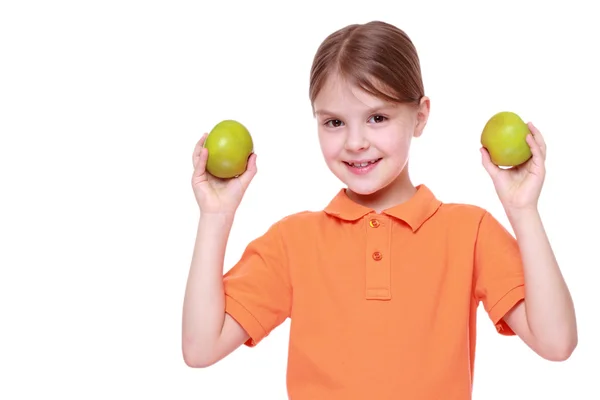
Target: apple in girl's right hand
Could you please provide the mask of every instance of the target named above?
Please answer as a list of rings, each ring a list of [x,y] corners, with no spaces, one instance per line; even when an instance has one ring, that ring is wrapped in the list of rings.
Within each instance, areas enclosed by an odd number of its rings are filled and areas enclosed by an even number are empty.
[[[218,178],[227,179],[237,177],[246,171],[248,159],[253,151],[253,141],[249,132],[245,126],[234,120],[225,120],[218,123],[209,133],[204,143],[204,147],[208,149],[208,155],[206,169],[210,174]]]

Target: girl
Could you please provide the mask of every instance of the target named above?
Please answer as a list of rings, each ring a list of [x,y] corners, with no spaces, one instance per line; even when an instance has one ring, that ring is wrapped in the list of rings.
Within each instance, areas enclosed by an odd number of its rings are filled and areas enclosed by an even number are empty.
[[[256,172],[255,153],[249,159],[247,171],[237,178],[223,182],[206,173],[207,150],[202,147],[205,134],[194,149],[192,185],[201,213],[184,302],[183,319],[183,357],[190,367],[205,367],[216,363],[241,345],[254,346],[282,322],[291,317],[287,385],[290,399],[471,399],[477,308],[481,302],[501,335],[517,335],[535,352],[547,360],[566,360],[578,343],[573,303],[546,236],[536,204],[544,181],[545,144],[541,133],[531,124],[527,141],[533,155],[523,166],[503,170],[494,165],[485,149],[481,150],[482,162],[493,183],[515,233],[516,239],[488,212],[474,205],[441,203],[426,185],[413,185],[408,172],[409,149],[413,138],[422,134],[428,119],[430,103],[424,92],[418,55],[408,35],[390,24],[377,21],[344,27],[327,37],[316,53],[311,71],[309,94],[316,120],[322,153],[330,171],[346,185],[321,212],[299,212],[274,223],[266,233],[249,244],[238,263],[223,276],[224,252],[237,207]]]

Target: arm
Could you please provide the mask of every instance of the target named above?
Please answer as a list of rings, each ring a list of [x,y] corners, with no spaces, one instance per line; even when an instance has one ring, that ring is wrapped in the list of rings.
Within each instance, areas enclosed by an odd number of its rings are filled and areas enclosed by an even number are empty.
[[[208,150],[203,145],[208,135],[206,132],[196,144],[192,157],[194,169],[192,176],[192,186],[196,200],[200,208],[200,219],[184,298],[182,324],[182,349],[184,360],[189,367],[203,367],[212,365],[240,346],[248,336],[240,325],[225,313],[225,301],[223,277],[223,269],[225,250],[236,211],[246,190],[257,171],[256,164],[256,153],[249,156],[246,170],[239,177],[225,180],[216,179],[206,169]]]
[[[505,322],[524,342],[541,356],[549,360],[561,361],[568,358],[577,345],[577,332],[574,308],[570,294],[561,274],[541,221],[537,205],[546,173],[545,163],[547,147],[542,134],[532,123],[528,123],[529,133],[525,139],[531,151],[531,158],[521,165],[507,169],[502,169],[492,163],[489,153],[482,148],[482,163],[489,174],[515,233],[517,247],[511,246],[510,256],[497,258],[512,260],[518,256],[523,269],[524,292],[524,300],[502,317]],[[509,265],[514,265],[514,261],[509,261]]]
[[[566,284],[563,278],[546,234],[538,211],[534,209],[508,212],[508,216],[518,242],[523,264],[525,284],[525,300],[516,307],[505,317],[505,321],[524,342],[541,356],[549,360],[560,361],[565,360],[571,355],[577,344],[577,331],[575,313],[572,299]]]
[[[225,300],[223,286],[223,268],[226,246],[233,221],[233,215],[219,214],[203,214],[200,218],[186,289],[183,308],[182,344],[183,356],[186,364],[191,367],[205,367],[213,364],[227,355],[243,344],[249,337],[244,330],[235,320],[225,313]]]

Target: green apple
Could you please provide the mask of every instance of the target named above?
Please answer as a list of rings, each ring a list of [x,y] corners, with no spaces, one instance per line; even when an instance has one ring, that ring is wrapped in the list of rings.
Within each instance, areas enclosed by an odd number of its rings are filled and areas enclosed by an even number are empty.
[[[225,120],[218,123],[209,133],[204,143],[204,147],[208,149],[208,157],[206,166],[206,170],[212,175],[219,178],[226,179],[232,178],[240,175],[246,170],[248,159],[253,151],[253,140],[247,128],[240,123],[234,120]]]
[[[481,136],[481,144],[489,152],[491,160],[495,165],[503,167],[510,167],[517,166],[527,161],[532,155],[531,150],[526,141],[526,137],[530,132],[527,125],[516,113],[504,111],[492,116],[488,121],[484,127]]]

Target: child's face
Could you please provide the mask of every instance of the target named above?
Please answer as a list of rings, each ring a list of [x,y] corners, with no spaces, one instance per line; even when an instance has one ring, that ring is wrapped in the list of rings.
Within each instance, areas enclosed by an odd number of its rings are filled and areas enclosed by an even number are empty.
[[[321,148],[326,163],[335,176],[347,185],[352,192],[361,195],[368,195],[378,191],[397,181],[406,165],[409,157],[409,150],[412,138],[421,134],[427,119],[429,106],[428,101],[425,97],[420,106],[387,103],[334,76],[324,86],[313,103],[318,125],[318,131]]]

